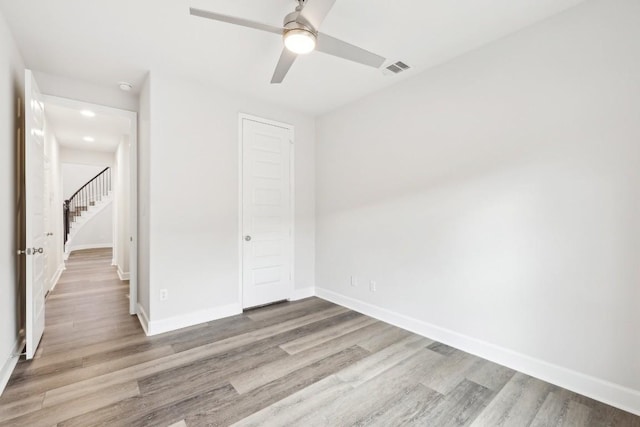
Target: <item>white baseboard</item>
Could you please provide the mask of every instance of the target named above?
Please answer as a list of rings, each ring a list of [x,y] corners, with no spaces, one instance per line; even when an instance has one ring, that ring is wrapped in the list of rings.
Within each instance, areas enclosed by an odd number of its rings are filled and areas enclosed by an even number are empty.
[[[143,324],[146,334],[150,336],[172,331],[183,328],[235,315],[242,313],[242,308],[240,304],[232,304],[224,306],[203,310],[192,313],[158,320],[149,320],[143,310],[142,312],[145,317],[146,326]]]
[[[93,244],[89,244],[77,245],[71,246],[66,248],[65,253],[65,261],[69,256],[73,251],[89,249],[112,248],[114,244],[110,243],[97,243]]]
[[[143,306],[139,303],[137,305],[137,316],[146,335],[149,336],[148,328],[149,322],[148,316],[145,311]]]
[[[13,371],[19,360],[19,355],[24,345],[24,341],[20,338],[18,338],[15,343],[11,351],[3,365],[0,368],[0,396],[6,387],[9,380]]]
[[[589,397],[626,411],[640,415],[640,391],[635,390],[541,360],[480,340],[410,317],[328,290],[316,287],[314,292],[318,297],[335,303],[404,329],[459,349],[534,377]]]
[[[49,292],[52,292],[55,288],[63,272],[66,268],[64,262],[57,268],[55,275],[54,273],[54,275],[49,287]]]
[[[123,272],[120,267],[121,266],[117,266],[117,273],[120,280],[129,280],[130,278],[130,272]]]
[[[309,288],[295,289],[290,300],[294,301],[311,297],[315,296],[315,288],[313,287],[307,287]]]

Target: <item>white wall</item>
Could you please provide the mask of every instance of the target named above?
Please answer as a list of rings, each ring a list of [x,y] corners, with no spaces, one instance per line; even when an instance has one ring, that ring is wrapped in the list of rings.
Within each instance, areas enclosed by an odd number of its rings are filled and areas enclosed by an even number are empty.
[[[24,90],[24,64],[5,22],[4,17],[0,12],[0,296],[0,358],[0,393],[4,388],[17,359],[10,356],[17,350],[16,345],[19,338],[18,332],[23,324],[23,314],[19,308],[24,302],[19,286],[20,280],[20,270],[19,259],[16,255],[16,249],[20,243],[19,238],[20,198],[17,188],[21,181],[18,166],[17,136],[18,129],[22,127],[22,119],[18,118],[18,113],[22,116],[25,108],[18,109],[18,99],[22,99]]]
[[[138,125],[138,154],[137,158],[138,190],[137,194],[138,202],[138,221],[137,228],[138,232],[137,241],[138,304],[144,312],[143,318],[150,312],[150,259],[151,255],[150,236],[150,219],[149,210],[151,165],[150,164],[151,140],[151,78],[148,74],[141,88],[139,103]]]
[[[72,163],[88,165],[101,166],[103,168],[109,166],[113,166],[115,158],[114,153],[85,150],[79,150],[61,147],[60,152],[60,158],[63,163]]]
[[[116,163],[114,171],[115,177],[115,181],[114,186],[115,190],[114,209],[115,214],[114,219],[114,258],[115,264],[121,277],[127,277],[129,270],[130,243],[129,239],[130,233],[129,221],[130,205],[130,164],[129,157],[130,146],[128,138],[124,137],[118,147],[116,154]]]
[[[239,168],[238,127],[239,113],[243,112],[295,125],[295,227],[296,289],[306,289],[314,286],[314,147],[314,121],[309,117],[291,112],[248,98],[216,89],[186,83],[184,79],[153,72],[150,81],[151,144],[143,137],[145,102],[141,99],[141,128],[140,159],[150,158],[150,165],[140,165],[140,194],[149,194],[149,238],[150,254],[149,289],[151,322],[159,322],[178,317],[183,320],[187,317],[193,321],[239,312],[241,308],[239,297]],[[159,301],[159,289],[168,289],[168,301]],[[145,201],[140,201],[141,222],[145,220]],[[149,174],[150,183],[145,183],[145,170]],[[141,289],[144,283],[141,264]]]
[[[62,171],[63,193],[64,199],[67,200],[78,190],[108,166],[101,165],[92,165],[73,163],[62,163]]]
[[[99,211],[92,216],[88,217],[81,227],[77,228],[77,233],[74,232],[67,243],[68,251],[71,252],[75,250],[92,248],[113,247],[113,202],[110,201]]]
[[[406,324],[479,354],[640,413],[640,268],[640,77],[640,2],[633,0],[592,0],[553,18],[322,117],[317,124],[317,293]],[[369,280],[377,281],[377,293],[369,292]],[[359,278],[359,287],[349,285],[352,274]]]

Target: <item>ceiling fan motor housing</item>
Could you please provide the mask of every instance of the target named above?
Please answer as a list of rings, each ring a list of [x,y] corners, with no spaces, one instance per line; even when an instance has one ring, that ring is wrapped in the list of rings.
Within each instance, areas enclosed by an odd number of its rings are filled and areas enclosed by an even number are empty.
[[[302,17],[299,6],[295,11],[287,15],[284,20],[283,27],[283,40],[286,48],[290,51],[296,54],[307,54],[314,50],[316,46],[318,32]]]
[[[294,29],[307,31],[311,33],[315,36],[317,36],[317,32],[300,14],[300,12],[297,8],[296,11],[290,13],[285,16],[283,24],[283,34],[285,34],[289,31]]]

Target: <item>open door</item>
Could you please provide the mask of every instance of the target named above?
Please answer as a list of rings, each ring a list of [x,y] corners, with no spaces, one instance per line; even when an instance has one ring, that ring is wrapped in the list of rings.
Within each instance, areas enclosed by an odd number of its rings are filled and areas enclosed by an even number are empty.
[[[30,70],[25,70],[25,77],[25,173],[25,213],[26,217],[25,226],[26,247],[22,252],[26,259],[26,359],[32,359],[44,332],[45,318],[45,259],[43,255],[45,245],[44,212],[44,104],[38,87]]]

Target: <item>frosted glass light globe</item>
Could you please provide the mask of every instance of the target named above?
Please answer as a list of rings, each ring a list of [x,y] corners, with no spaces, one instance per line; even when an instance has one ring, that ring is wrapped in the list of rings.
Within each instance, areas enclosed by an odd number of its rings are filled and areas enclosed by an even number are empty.
[[[306,54],[311,52],[315,49],[316,43],[316,36],[309,31],[302,29],[293,29],[288,31],[284,35],[284,43],[286,48],[290,51],[297,54]]]

